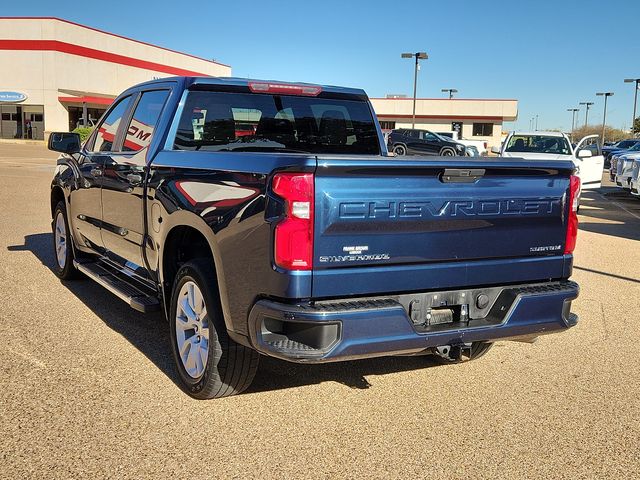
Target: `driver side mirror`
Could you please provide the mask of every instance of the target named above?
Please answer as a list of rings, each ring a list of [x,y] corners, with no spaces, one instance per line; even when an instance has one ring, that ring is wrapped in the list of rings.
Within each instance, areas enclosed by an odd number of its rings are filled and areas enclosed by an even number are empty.
[[[592,157],[592,153],[590,150],[586,149],[582,149],[577,152],[577,157],[580,158],[587,158]]]
[[[490,153],[498,154],[498,156],[501,152],[500,148],[495,146],[492,146],[490,150],[492,152]]]
[[[79,152],[81,148],[81,140],[79,134],[71,132],[54,132],[50,134],[48,141],[48,149],[58,152],[70,154]]]

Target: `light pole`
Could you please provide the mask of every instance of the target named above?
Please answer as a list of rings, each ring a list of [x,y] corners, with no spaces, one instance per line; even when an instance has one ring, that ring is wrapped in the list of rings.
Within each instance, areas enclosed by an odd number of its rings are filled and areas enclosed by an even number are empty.
[[[614,95],[614,92],[597,92],[596,95],[599,96],[604,96],[604,111],[603,115],[602,136],[602,145],[604,145],[605,139],[605,129],[606,121],[607,101],[608,97]]]
[[[575,117],[577,112],[579,112],[579,109],[577,108],[571,108],[566,110],[572,112],[572,119],[571,136],[572,141],[573,139],[573,134],[575,127]]]
[[[536,114],[535,119],[535,131],[538,131],[538,114]]]
[[[590,106],[594,104],[594,102],[580,102],[579,105],[585,105],[586,109],[585,116],[585,128],[588,124],[588,114]]]
[[[458,90],[456,89],[451,88],[449,89],[444,89],[440,90],[444,93],[447,93],[447,91],[449,95],[449,99],[452,99],[454,93],[458,93]]]
[[[637,79],[625,79],[624,82],[627,83],[634,83],[635,85],[634,101],[633,116],[631,126],[631,130],[632,134],[634,133],[634,129],[636,114],[637,100],[638,94],[638,90],[640,87],[640,78],[635,78]]]
[[[401,56],[403,58],[415,58],[414,82],[413,97],[413,103],[412,124],[412,128],[415,128],[415,116],[416,104],[417,82],[417,76],[419,68],[419,60],[423,59],[424,60],[428,59],[428,56],[426,52],[418,52],[414,53],[402,53]]]

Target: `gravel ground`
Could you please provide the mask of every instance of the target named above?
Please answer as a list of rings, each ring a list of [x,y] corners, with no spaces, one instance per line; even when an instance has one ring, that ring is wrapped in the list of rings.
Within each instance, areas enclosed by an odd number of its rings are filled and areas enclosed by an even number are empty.
[[[253,386],[244,395],[213,401],[194,401],[177,387],[164,324],[160,316],[138,314],[88,279],[62,284],[49,269],[54,260],[51,248],[49,190],[55,156],[38,146],[0,144],[0,325],[0,478],[9,478],[271,478],[424,478],[432,474],[449,478],[640,478],[639,361],[640,263],[640,202],[610,187],[583,195],[574,279],[582,285],[581,297],[573,304],[581,323],[567,333],[540,338],[534,345],[502,342],[478,362],[439,367],[422,357],[391,358],[317,366],[301,366],[264,358]]]

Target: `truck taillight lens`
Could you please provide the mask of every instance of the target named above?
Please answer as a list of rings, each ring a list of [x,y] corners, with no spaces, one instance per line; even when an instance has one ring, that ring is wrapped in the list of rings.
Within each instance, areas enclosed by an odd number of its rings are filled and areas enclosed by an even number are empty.
[[[278,223],[275,228],[275,247],[274,256],[276,265],[287,270],[311,270],[313,266],[314,187],[314,175],[309,173],[279,173],[274,176],[272,186],[273,192],[285,201],[285,218]]]
[[[570,177],[569,210],[564,254],[569,254],[573,253],[576,243],[578,228],[578,218],[577,213],[581,188],[580,177],[573,175]]]

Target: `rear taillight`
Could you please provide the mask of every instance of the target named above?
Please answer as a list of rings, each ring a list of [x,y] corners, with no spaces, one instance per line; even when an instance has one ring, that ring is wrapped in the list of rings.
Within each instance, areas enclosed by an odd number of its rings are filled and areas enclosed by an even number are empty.
[[[565,248],[564,253],[569,254],[573,253],[576,243],[578,228],[578,218],[577,213],[579,201],[581,185],[579,176],[572,175],[570,178],[569,205],[569,211],[568,215]]]
[[[273,192],[284,200],[285,206],[285,217],[275,226],[275,242],[274,257],[276,265],[286,270],[311,270],[313,266],[313,233],[314,211],[314,175],[309,173],[279,173],[274,176],[272,184]]]

